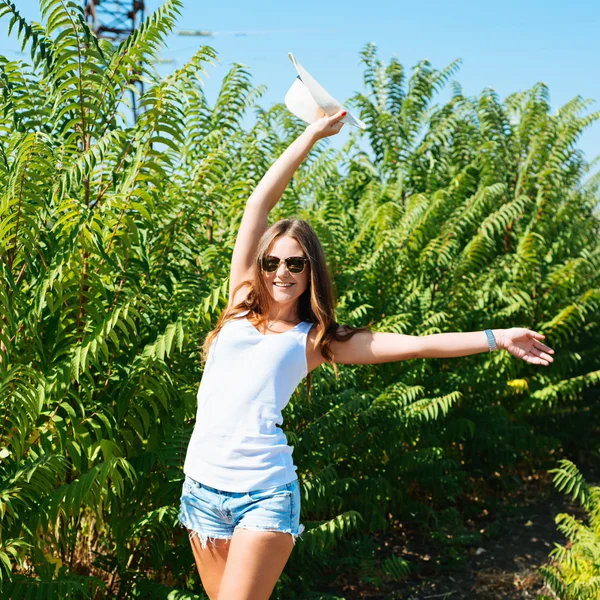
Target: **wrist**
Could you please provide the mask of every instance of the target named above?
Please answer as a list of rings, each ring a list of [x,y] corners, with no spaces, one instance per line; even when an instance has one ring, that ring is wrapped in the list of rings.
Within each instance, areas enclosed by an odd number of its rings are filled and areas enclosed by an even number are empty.
[[[315,131],[311,123],[305,129],[302,135],[306,136],[309,139],[312,144],[316,143],[320,138]]]
[[[491,329],[492,333],[496,341],[496,345],[497,349],[504,349],[504,329]]]

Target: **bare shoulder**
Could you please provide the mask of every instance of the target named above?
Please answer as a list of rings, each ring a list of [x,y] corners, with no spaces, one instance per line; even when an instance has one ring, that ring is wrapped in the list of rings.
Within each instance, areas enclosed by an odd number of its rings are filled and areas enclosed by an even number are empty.
[[[325,362],[325,358],[321,354],[319,348],[316,343],[317,334],[318,332],[318,325],[316,322],[310,329],[307,335],[306,348],[307,369],[309,373]]]
[[[308,332],[307,339],[307,357],[308,371],[309,373],[326,361],[326,360],[322,355],[316,341],[318,330],[316,322]],[[344,326],[338,326],[338,333],[344,331]],[[331,347],[339,342],[333,341],[330,346]]]

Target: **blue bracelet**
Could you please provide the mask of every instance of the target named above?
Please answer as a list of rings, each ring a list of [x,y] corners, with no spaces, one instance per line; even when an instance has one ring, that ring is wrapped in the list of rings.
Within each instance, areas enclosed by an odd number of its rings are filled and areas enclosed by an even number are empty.
[[[486,334],[490,352],[497,349],[495,337],[494,336],[491,329],[486,329],[485,332]]]

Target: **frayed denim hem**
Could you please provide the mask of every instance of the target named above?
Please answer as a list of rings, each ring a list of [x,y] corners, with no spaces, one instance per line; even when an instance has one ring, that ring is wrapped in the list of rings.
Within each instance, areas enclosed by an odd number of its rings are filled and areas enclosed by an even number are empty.
[[[211,536],[202,533],[188,527],[180,521],[180,526],[188,531],[188,535],[190,543],[196,535],[200,541],[202,549],[206,549],[208,540],[214,546],[216,546],[216,540],[218,539],[227,540],[231,539],[232,535],[226,536],[228,535]]]

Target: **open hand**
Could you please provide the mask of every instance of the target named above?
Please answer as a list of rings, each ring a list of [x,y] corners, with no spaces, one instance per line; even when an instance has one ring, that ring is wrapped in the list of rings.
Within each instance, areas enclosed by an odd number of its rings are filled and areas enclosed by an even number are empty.
[[[540,364],[547,365],[555,360],[549,355],[554,353],[554,350],[540,341],[545,337],[543,334],[524,328],[513,327],[502,331],[501,347],[509,352],[516,357],[521,358],[527,362],[534,364]]]
[[[344,110],[341,110],[333,116],[329,116],[323,111],[321,111],[323,115],[320,119],[307,126],[307,130],[311,132],[316,139],[320,139],[326,137],[337,134],[344,125],[340,120],[348,113]]]

